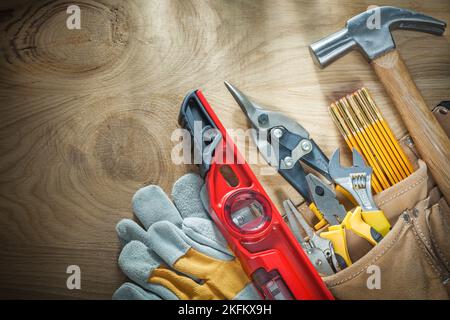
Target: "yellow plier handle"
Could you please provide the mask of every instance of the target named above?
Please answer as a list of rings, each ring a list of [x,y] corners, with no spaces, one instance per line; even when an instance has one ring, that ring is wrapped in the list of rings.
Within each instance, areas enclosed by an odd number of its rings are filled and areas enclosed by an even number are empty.
[[[378,233],[385,237],[391,228],[391,224],[386,217],[383,211],[379,210],[375,210],[371,211],[363,211],[360,213],[364,222],[370,226]],[[319,220],[319,223],[315,224],[315,229],[318,230],[326,225],[327,223],[322,214],[313,203],[309,207]],[[356,204],[356,202],[349,192],[348,192],[337,184],[336,189],[344,195],[354,204]]]
[[[320,233],[320,237],[327,239],[332,243],[334,252],[338,263],[341,269],[344,269],[352,264],[348,250],[345,227],[341,224],[342,225],[338,225],[330,226],[328,230],[324,232]]]
[[[391,226],[383,211],[379,210],[375,210],[371,211],[365,211],[361,212],[363,220],[380,234],[381,234],[384,238],[391,228]],[[340,186],[336,184],[336,190],[342,194],[348,199],[355,205],[359,205],[358,204],[349,192]]]
[[[348,250],[346,235],[346,229],[350,230],[367,241],[374,246],[384,237],[367,223],[363,220],[361,207],[357,207],[354,211],[349,211],[341,224],[339,225],[330,226],[327,231],[320,233],[320,236],[328,240],[332,243],[335,254],[340,267],[343,269],[351,265],[352,263]]]
[[[361,237],[365,239],[374,246],[384,237],[380,233],[363,219],[361,207],[358,207],[354,210],[348,212],[342,224],[345,228],[351,230],[356,234]]]
[[[384,237],[388,233],[391,228],[391,226],[389,222],[383,212],[384,211],[378,210],[374,210],[376,211],[365,211],[361,213],[362,217],[363,220],[380,234]]]
[[[322,228],[327,225],[328,222],[325,220],[323,215],[319,210],[314,203],[311,203],[309,206],[310,209],[315,215],[319,221],[318,223],[314,225],[314,229],[316,230],[320,230]]]

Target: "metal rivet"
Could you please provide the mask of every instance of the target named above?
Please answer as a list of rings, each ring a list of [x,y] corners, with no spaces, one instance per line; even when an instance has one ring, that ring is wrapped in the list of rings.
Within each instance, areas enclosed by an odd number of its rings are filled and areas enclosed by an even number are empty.
[[[291,168],[293,165],[293,158],[288,156],[284,158],[284,162],[286,167]]]
[[[273,133],[274,137],[278,138],[278,139],[282,137],[283,135],[283,130],[279,128],[275,128],[273,131]]]
[[[414,208],[412,214],[413,212],[414,217],[416,217],[417,218],[419,214],[419,210],[416,208]]]
[[[316,263],[317,266],[319,266],[323,263],[322,262],[321,260],[317,260]]]
[[[267,114],[262,114],[258,117],[258,121],[260,125],[264,125],[268,123],[269,119]]]
[[[319,186],[316,186],[315,189],[315,193],[320,196],[323,196],[325,192],[324,191],[323,187]]]
[[[303,140],[301,143],[301,147],[303,151],[307,152],[311,150],[312,149],[312,145],[310,141],[308,140]]]
[[[404,212],[403,217],[406,222],[409,222],[410,218],[408,214],[406,212],[405,214]]]

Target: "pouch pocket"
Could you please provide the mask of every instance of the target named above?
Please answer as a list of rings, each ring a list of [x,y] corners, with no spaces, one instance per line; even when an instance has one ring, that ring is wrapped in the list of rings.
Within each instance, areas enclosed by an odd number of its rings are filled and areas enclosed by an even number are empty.
[[[431,245],[436,256],[447,273],[447,277],[442,280],[450,288],[450,243],[449,239],[450,233],[450,209],[445,199],[441,198],[437,204],[433,205],[430,209],[426,211],[426,221],[428,229],[430,235]]]
[[[440,210],[439,204],[429,209],[429,198],[421,201],[412,209],[407,210],[401,213],[392,229],[383,240],[368,253],[349,267],[332,276],[325,277],[324,281],[337,299],[449,299],[446,286],[448,277],[448,269],[442,261],[441,257],[436,255],[433,248],[434,242],[443,245],[431,236],[431,230],[436,228],[435,214],[436,210]],[[448,243],[446,248],[441,247],[442,255],[448,261]],[[445,231],[439,233],[444,235]]]
[[[423,161],[419,160],[418,163],[418,167],[415,172],[405,179],[395,185],[375,196],[375,201],[380,209],[384,212],[392,227],[397,221],[402,212],[409,209],[413,209],[416,204],[427,197],[428,191],[428,183],[427,166]],[[349,236],[347,239],[350,257],[354,263],[369,252],[373,247],[367,245],[367,241],[357,236]]]

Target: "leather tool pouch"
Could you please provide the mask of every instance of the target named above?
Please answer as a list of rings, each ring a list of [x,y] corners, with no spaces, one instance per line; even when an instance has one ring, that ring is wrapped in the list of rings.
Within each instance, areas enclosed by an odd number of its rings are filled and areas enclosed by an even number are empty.
[[[416,170],[412,175],[397,184],[375,196],[375,200],[390,221],[392,229],[380,243],[373,247],[351,242],[366,241],[361,238],[349,239],[349,249],[351,257],[360,257],[351,266],[331,276],[325,277],[324,281],[337,299],[449,299],[450,293],[450,208],[427,172],[426,164],[415,156],[413,152],[402,143]]]

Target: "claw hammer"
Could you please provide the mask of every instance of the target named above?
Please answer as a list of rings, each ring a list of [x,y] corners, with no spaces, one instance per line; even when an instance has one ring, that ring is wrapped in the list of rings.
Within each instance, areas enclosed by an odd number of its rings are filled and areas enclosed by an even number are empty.
[[[310,45],[309,49],[315,63],[322,68],[354,49],[358,49],[368,60],[400,114],[413,140],[417,150],[422,158],[427,164],[429,169],[446,200],[450,203],[450,140],[428,107],[397,50],[391,34],[391,30],[400,29],[413,30],[442,36],[446,27],[446,23],[423,14],[400,8],[388,6],[383,6],[368,10],[348,20],[345,28]]]

